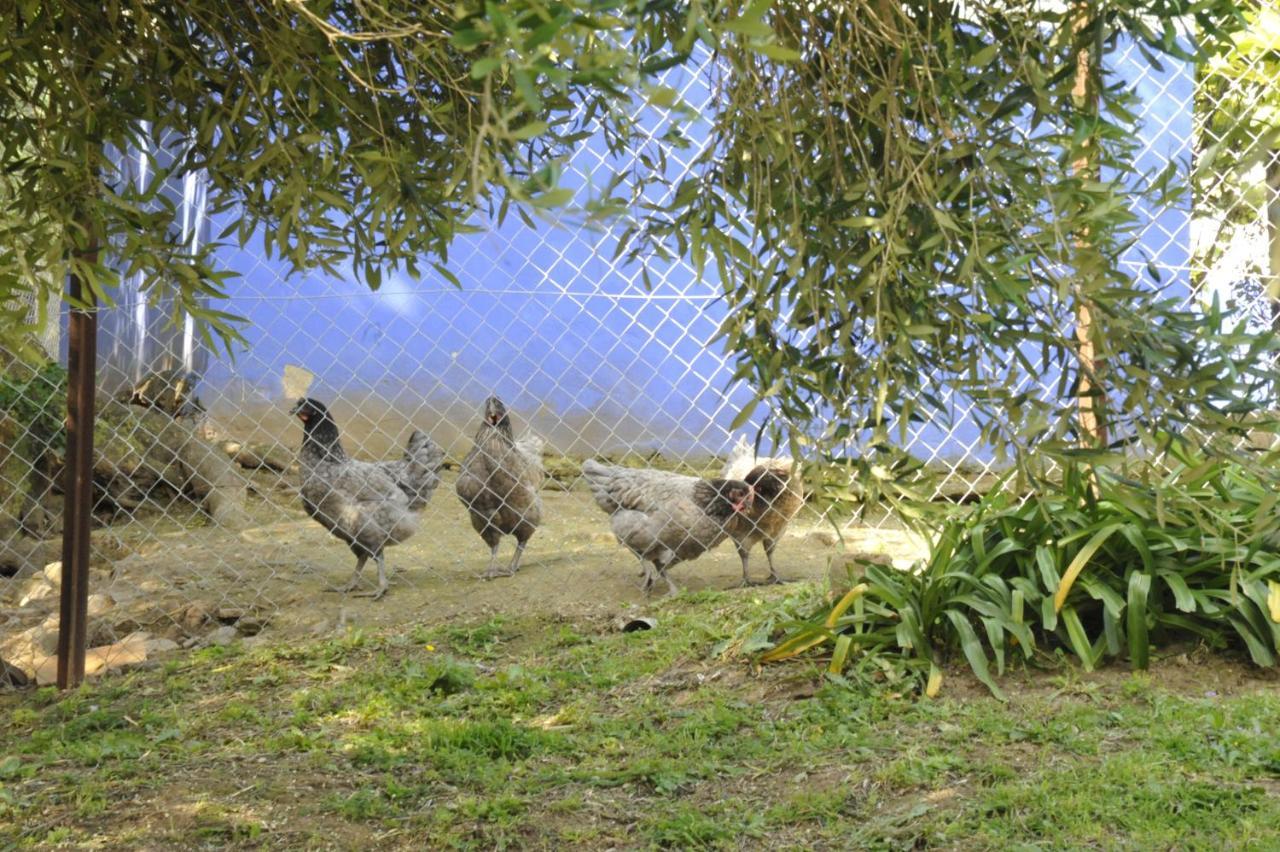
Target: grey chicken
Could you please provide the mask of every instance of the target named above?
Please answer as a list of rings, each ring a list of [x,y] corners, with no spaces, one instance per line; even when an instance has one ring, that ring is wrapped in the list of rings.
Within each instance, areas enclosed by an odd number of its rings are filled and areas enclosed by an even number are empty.
[[[291,412],[301,420],[305,432],[299,458],[302,476],[301,495],[306,513],[350,547],[357,560],[352,580],[338,591],[349,592],[358,585],[367,559],[374,558],[378,573],[377,591],[361,595],[381,599],[388,587],[383,551],[385,547],[405,541],[416,532],[418,519],[414,512],[425,506],[439,483],[443,452],[429,437],[417,430],[410,436],[403,459],[384,462],[367,462],[348,457],[341,443],[339,429],[324,404],[306,397],[296,402]]]
[[[726,463],[722,473],[723,477],[741,479],[753,487],[754,500],[751,509],[735,520],[729,529],[742,562],[744,586],[752,585],[748,570],[750,548],[762,541],[769,566],[771,583],[783,582],[774,565],[773,552],[791,520],[804,505],[804,486],[794,461],[789,458],[756,457],[753,446],[741,437]]]
[[[525,547],[541,522],[542,510],[540,491],[544,478],[540,439],[530,434],[515,440],[509,413],[497,396],[486,399],[483,420],[474,438],[474,446],[464,459],[455,491],[468,512],[473,527],[490,548],[491,558],[484,579],[514,575],[518,570]],[[505,534],[516,538],[515,553],[506,570],[497,569],[497,552],[500,540]]]
[[[583,475],[597,503],[611,518],[611,528],[618,540],[635,554],[645,566],[645,591],[649,591],[659,576],[667,582],[669,596],[678,591],[667,572],[675,564],[697,558],[723,541],[729,534],[729,525],[752,505],[751,487],[743,481],[724,479],[705,479],[652,469],[636,469],[607,465],[588,459],[583,466]]]

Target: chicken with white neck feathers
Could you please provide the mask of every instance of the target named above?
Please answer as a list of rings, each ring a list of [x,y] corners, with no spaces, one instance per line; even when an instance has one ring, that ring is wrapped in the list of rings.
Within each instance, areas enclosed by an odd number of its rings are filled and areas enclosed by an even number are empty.
[[[383,549],[406,540],[416,532],[418,519],[414,512],[425,506],[439,483],[443,452],[429,437],[417,430],[410,436],[403,459],[386,462],[367,462],[348,457],[341,443],[339,429],[326,407],[315,399],[303,398],[291,410],[303,424],[304,436],[299,458],[302,476],[301,497],[307,514],[348,545],[358,560],[350,583],[336,591],[349,592],[358,585],[367,559],[374,558],[378,573],[378,590],[367,595],[379,600],[388,589]]]
[[[583,463],[583,475],[597,503],[611,517],[611,528],[618,540],[638,557],[645,567],[645,590],[649,592],[658,577],[666,581],[669,595],[675,595],[677,588],[667,573],[674,564],[697,558],[723,541],[729,534],[729,528],[751,506],[752,490],[745,482],[725,479],[710,480],[652,469],[636,469],[607,465],[590,459]]]
[[[542,440],[529,434],[516,441],[507,407],[496,397],[491,397],[485,402],[482,422],[475,436],[473,448],[464,459],[455,491],[468,512],[473,527],[489,547],[491,554],[488,568],[482,576],[486,579],[514,575],[518,570],[527,543],[541,523],[542,511],[540,491],[544,478],[541,456]],[[512,560],[506,569],[497,568],[497,550],[502,537],[507,535],[515,536],[516,546]]]

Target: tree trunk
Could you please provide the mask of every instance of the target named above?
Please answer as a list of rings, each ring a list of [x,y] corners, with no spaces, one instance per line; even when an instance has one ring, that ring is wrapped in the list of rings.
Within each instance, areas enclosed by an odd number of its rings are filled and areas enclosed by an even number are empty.
[[[1103,392],[1095,383],[1099,363],[1093,341],[1092,328],[1092,306],[1081,290],[1080,301],[1076,308],[1076,334],[1080,367],[1080,379],[1077,390],[1078,404],[1078,419],[1082,443],[1086,447],[1105,447],[1108,442],[1106,428],[1099,414],[1105,403]],[[1097,91],[1092,79],[1095,72],[1093,52],[1089,46],[1078,50],[1076,69],[1072,95],[1078,109],[1096,114],[1097,106]],[[1072,163],[1074,173],[1087,175],[1093,171],[1091,140],[1085,140],[1083,153]],[[1078,33],[1089,22],[1090,4],[1086,0],[1077,4],[1073,30]],[[1084,231],[1076,236],[1076,246],[1082,249],[1088,246],[1088,232]]]
[[[1280,331],[1280,148],[1273,148],[1269,153],[1266,169],[1266,201],[1267,231],[1269,246],[1269,261],[1265,291],[1269,301],[1271,321],[1273,330]]]

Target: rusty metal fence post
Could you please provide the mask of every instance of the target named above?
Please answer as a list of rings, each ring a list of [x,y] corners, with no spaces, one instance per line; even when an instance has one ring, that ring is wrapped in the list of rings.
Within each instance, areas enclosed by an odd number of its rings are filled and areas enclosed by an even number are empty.
[[[59,627],[57,647],[57,686],[62,689],[78,686],[84,677],[87,640],[91,513],[93,506],[93,440],[95,407],[97,311],[93,290],[73,270],[69,284],[72,305],[69,318],[68,347],[67,443],[64,488],[65,493]],[[96,262],[96,251],[91,250],[86,259],[91,263]]]

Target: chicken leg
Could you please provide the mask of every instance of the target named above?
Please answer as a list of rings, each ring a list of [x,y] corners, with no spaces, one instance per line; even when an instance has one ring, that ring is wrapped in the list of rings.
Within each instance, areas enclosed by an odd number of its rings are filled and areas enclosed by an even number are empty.
[[[517,540],[514,554],[506,575],[509,576],[514,576],[519,569],[520,564],[526,544],[526,541]]]
[[[679,589],[669,576],[668,571],[678,560],[672,558],[668,558],[661,561],[655,561],[654,564],[656,575],[666,581],[668,588],[665,597],[674,597],[678,594]],[[646,591],[649,591],[656,580],[652,575],[648,578]]]
[[[750,579],[748,568],[749,564],[749,548],[740,545],[737,550],[741,560],[742,568],[742,580],[738,588],[746,588],[757,584]]]
[[[640,575],[642,579],[640,586],[641,590],[647,594],[651,591],[655,581],[654,569],[648,561],[641,559],[642,570]]]
[[[768,580],[755,581],[750,579],[748,571],[749,557],[749,547],[739,547],[738,552],[742,562],[743,576],[738,588],[743,588],[762,585],[781,584],[789,582],[778,574],[773,561],[773,550],[776,546],[776,540],[766,540],[764,547],[770,570],[770,576]]]
[[[367,555],[358,555],[357,562],[351,580],[344,586],[329,587],[328,591],[341,593],[345,594],[350,592],[359,585],[363,569],[368,559]]]
[[[508,573],[497,568],[497,553],[499,545],[497,542],[491,544],[491,557],[487,569],[481,576],[482,579],[489,580],[504,576],[509,576]]]
[[[777,544],[777,539],[765,539],[764,544],[764,548],[770,570],[770,577],[767,582],[773,584],[784,584],[790,581],[781,577],[776,570],[773,559],[773,552]]]
[[[388,582],[386,574],[384,557],[383,553],[379,552],[375,556],[378,578],[378,586],[376,591],[355,593],[355,597],[369,597],[375,600],[379,600],[384,596],[388,589]]]

